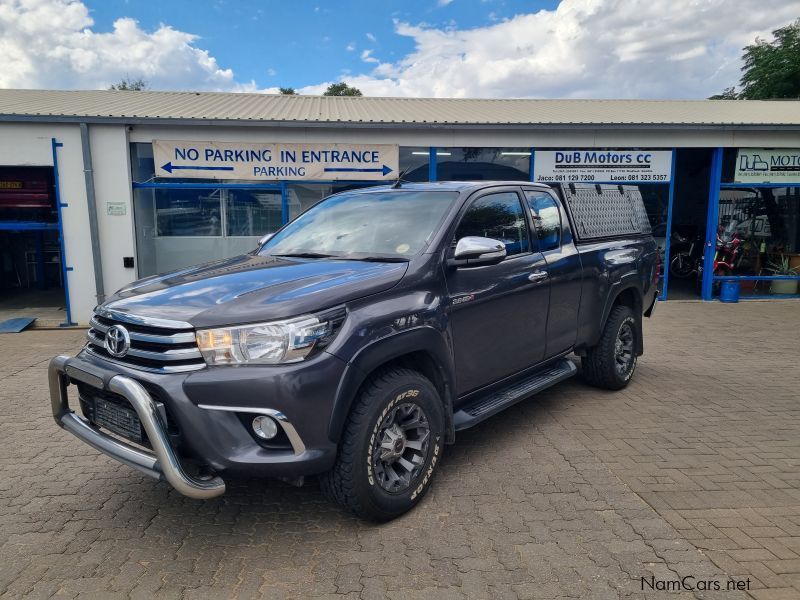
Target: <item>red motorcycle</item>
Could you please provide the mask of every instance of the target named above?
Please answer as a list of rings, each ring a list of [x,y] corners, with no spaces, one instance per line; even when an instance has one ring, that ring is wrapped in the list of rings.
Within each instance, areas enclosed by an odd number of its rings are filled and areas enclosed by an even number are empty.
[[[713,275],[722,277],[732,275],[741,263],[741,252],[742,240],[738,230],[738,224],[737,220],[732,220],[724,227],[720,225],[717,231],[715,252],[713,262]],[[704,257],[701,258],[698,270],[698,290],[702,288],[703,267]],[[714,280],[712,284],[712,294],[717,295],[722,282]]]

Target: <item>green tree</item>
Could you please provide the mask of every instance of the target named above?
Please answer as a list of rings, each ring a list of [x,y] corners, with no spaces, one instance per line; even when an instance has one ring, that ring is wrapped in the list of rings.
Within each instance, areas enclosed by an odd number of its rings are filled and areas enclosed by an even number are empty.
[[[728,88],[721,94],[710,97],[714,99],[746,99],[755,100],[778,99],[793,99],[800,98],[800,18],[793,23],[773,31],[773,40],[769,42],[759,38],[752,44],[745,47],[742,57],[743,63],[740,85],[741,90],[737,93],[734,88]]]
[[[279,87],[279,93],[282,95],[297,95],[297,93],[295,89],[291,87]]]
[[[755,43],[746,47],[743,57],[744,62],[743,75],[740,81],[742,89],[739,97],[748,99],[800,98],[800,18],[793,23],[773,31],[774,40],[772,42],[756,39]]]
[[[344,82],[330,84],[323,94],[325,96],[362,96],[362,92],[356,88],[350,86]]]
[[[714,100],[733,100],[738,99],[739,96],[734,87],[729,87],[724,89],[722,93],[713,95],[708,98]]]
[[[132,91],[140,91],[148,89],[148,84],[143,78],[132,79],[127,76],[117,83],[113,84],[108,88],[109,90]]]

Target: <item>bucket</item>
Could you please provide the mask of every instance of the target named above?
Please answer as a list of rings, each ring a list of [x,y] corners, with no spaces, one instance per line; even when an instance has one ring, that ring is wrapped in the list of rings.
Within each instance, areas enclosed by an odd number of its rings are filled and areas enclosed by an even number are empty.
[[[722,302],[731,303],[736,303],[739,301],[740,291],[740,282],[729,280],[724,280],[721,284],[719,300]]]

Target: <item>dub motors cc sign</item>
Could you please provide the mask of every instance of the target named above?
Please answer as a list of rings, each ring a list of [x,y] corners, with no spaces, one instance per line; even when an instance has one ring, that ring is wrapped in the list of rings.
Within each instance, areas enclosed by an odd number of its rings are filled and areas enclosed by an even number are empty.
[[[398,176],[399,150],[398,145],[371,144],[299,144],[265,143],[213,142],[154,140],[153,147],[155,166],[155,176],[161,178],[184,178],[260,180],[390,180]]]
[[[671,178],[672,164],[672,151],[656,150],[596,150],[564,149],[562,150],[537,150],[534,154],[534,181],[546,183],[592,182],[605,183],[613,182],[626,183],[669,183]]]

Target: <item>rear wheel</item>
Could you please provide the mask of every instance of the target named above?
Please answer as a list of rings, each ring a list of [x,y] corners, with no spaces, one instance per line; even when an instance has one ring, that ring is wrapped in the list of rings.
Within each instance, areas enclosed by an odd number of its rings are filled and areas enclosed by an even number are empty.
[[[674,254],[670,262],[670,276],[675,278],[684,279],[690,277],[692,273],[695,269],[692,263],[691,255],[688,250],[680,250]]]
[[[375,521],[385,521],[397,517],[412,508],[427,491],[442,453],[444,425],[444,413],[442,403],[436,390],[429,380],[415,370],[396,368],[384,372],[370,379],[355,402],[347,421],[334,468],[321,478],[323,492],[331,500],[362,518]]]
[[[633,375],[637,363],[638,349],[637,341],[640,324],[637,320],[632,310],[626,306],[618,305],[613,308],[607,320],[599,342],[595,347],[589,349],[581,361],[583,378],[592,385],[606,389],[616,390],[624,388],[628,383]]]

